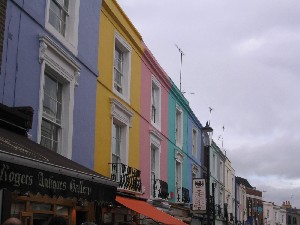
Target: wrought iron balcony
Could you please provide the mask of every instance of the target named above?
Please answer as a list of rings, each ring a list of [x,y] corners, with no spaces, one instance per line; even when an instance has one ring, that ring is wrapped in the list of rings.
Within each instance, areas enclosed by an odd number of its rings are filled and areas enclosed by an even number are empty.
[[[168,190],[168,183],[159,179],[155,179],[153,186],[153,198],[156,198],[167,199],[169,195]]]
[[[223,218],[224,216],[224,212],[222,211],[224,211],[220,204],[217,204],[216,207],[216,214],[219,218]]]
[[[176,202],[179,203],[188,203],[190,202],[189,191],[187,188],[181,187],[182,188],[178,187],[177,188],[177,195]]]
[[[141,193],[142,189],[141,176],[140,177],[141,173],[140,170],[137,169],[121,163],[108,163],[111,164],[111,179],[119,183],[119,188],[122,189],[130,191],[137,192]]]
[[[182,202],[185,203],[189,203],[190,202],[189,191],[187,188],[182,187]]]

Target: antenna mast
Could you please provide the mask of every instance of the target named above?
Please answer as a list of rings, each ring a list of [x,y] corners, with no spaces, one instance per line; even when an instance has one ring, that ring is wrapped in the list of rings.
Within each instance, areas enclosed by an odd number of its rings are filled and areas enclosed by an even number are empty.
[[[180,61],[181,59],[180,64],[180,92],[181,90],[181,82],[182,68],[183,55],[185,55],[181,48],[180,49],[176,43],[175,45],[179,51],[180,53]]]

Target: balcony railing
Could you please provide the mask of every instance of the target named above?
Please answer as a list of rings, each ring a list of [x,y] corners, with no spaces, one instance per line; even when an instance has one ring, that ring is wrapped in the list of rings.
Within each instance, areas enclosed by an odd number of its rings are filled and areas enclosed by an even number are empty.
[[[182,187],[182,202],[185,203],[189,203],[190,202],[189,191],[187,188]]]
[[[223,218],[224,216],[224,211],[220,204],[217,204],[216,207],[216,214],[219,218]]]
[[[140,177],[141,173],[140,170],[137,169],[121,163],[110,163],[111,165],[111,179],[119,183],[119,188],[122,189],[130,191],[137,192],[141,193],[142,189],[141,176]]]
[[[168,183],[159,179],[155,179],[153,186],[153,197],[156,198],[167,199],[169,195],[168,190]]]
[[[187,188],[181,187],[182,188],[178,187],[177,188],[177,193],[176,202],[179,203],[188,203],[190,202],[189,191]]]

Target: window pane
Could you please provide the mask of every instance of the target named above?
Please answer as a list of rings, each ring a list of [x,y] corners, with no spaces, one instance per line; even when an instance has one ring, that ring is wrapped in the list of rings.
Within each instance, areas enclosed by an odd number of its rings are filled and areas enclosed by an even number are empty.
[[[156,162],[155,157],[155,149],[153,148],[151,148],[151,171],[154,172],[155,170],[155,166]]]
[[[118,92],[122,93],[122,85],[123,67],[123,52],[121,51],[117,48],[115,48],[115,52],[114,67],[114,87]]]
[[[49,23],[60,33],[64,36],[65,36],[66,25],[67,17],[68,5],[68,1],[60,0],[52,0],[50,1],[49,16]]]
[[[117,85],[121,86],[122,82],[121,84],[122,75],[119,71],[115,69],[115,73],[114,80],[117,84]]]
[[[151,118],[154,123],[156,122],[156,109],[154,105],[152,105]]]
[[[61,124],[61,112],[62,108],[61,104],[62,100],[62,84],[61,84],[56,80],[50,77],[46,74],[45,77],[44,91],[43,110],[43,116],[52,121],[56,123]]]
[[[62,104],[62,84],[58,83],[57,84],[57,107],[56,122],[60,124],[61,124],[61,120]]]
[[[60,23],[60,9],[58,5],[54,3],[54,1],[53,0],[50,2],[49,19],[49,23],[58,31],[59,31]]]
[[[66,11],[68,9],[69,1],[70,0],[56,0]]]
[[[120,157],[114,154],[112,154],[112,162],[113,164],[118,163],[120,163]]]
[[[43,119],[42,121],[41,130],[41,145],[42,145],[47,148],[56,152],[57,152],[58,146],[58,139],[59,127],[56,125],[50,122]]]
[[[67,216],[69,215],[69,210],[67,206],[65,206],[57,205],[56,208],[56,213],[60,215]]]
[[[25,211],[25,202],[15,202],[11,204],[11,216],[16,217],[18,217],[20,214],[20,212]]]
[[[118,124],[113,124],[113,154],[115,154],[115,155],[120,157],[121,145],[121,126],[117,125]]]
[[[157,95],[157,90],[154,86],[154,83],[152,83],[152,93],[151,98],[152,106],[151,115],[151,119],[155,124],[156,122],[157,104],[157,99],[156,101]]]
[[[37,203],[33,203],[32,206],[32,210],[37,211],[37,210],[40,211],[38,210],[50,211],[51,209],[51,205],[49,204]]]
[[[46,113],[50,119],[54,120],[56,113],[56,82],[48,76],[45,76],[44,93],[43,109],[44,113]]]

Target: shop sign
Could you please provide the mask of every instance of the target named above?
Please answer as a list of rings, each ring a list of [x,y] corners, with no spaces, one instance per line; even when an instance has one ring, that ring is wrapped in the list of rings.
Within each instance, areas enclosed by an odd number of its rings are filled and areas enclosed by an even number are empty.
[[[75,197],[79,198],[90,199],[97,199],[97,192],[105,191],[98,187],[102,185],[100,184],[60,174],[47,171],[2,161],[0,159],[0,188],[6,188],[12,191],[18,190],[23,192],[28,191],[35,193],[45,194],[49,196]]]
[[[206,180],[201,178],[197,178],[193,179],[193,198],[192,210],[196,210],[205,211],[206,209],[206,191],[205,189],[206,185]]]

